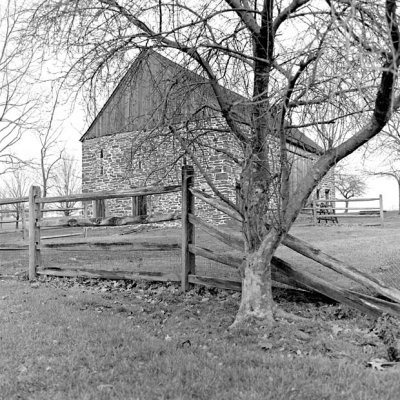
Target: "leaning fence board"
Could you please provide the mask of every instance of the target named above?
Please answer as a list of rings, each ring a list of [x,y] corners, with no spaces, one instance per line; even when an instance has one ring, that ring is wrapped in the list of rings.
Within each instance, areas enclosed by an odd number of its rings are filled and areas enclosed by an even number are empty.
[[[242,221],[242,217],[241,215],[238,211],[233,209],[224,202],[222,200],[218,199],[212,197],[206,193],[197,189],[192,188],[191,191],[194,196],[207,203],[222,212],[234,219],[238,221]]]
[[[382,281],[364,272],[358,270],[350,266],[339,260],[324,253],[319,249],[315,248],[309,244],[289,234],[282,240],[282,244],[303,255],[357,282],[379,294],[400,303],[400,290],[388,286]],[[243,251],[244,245],[243,239],[234,233],[225,232],[208,224],[193,215],[189,216],[193,223],[203,229],[208,233],[234,248]]]
[[[234,280],[222,279],[212,277],[196,275],[189,275],[188,278],[189,283],[198,284],[206,286],[218,287],[219,288],[240,291],[242,284],[241,279]]]
[[[388,286],[376,277],[368,274],[368,273],[360,271],[329,255],[301,240],[291,235],[287,235],[283,242],[284,245],[301,254],[306,257],[311,259],[357,282],[379,294],[398,302],[400,302],[400,290]]]
[[[244,251],[244,244],[243,239],[239,238],[237,235],[226,232],[211,225],[202,220],[194,215],[190,214],[189,217],[189,221],[193,223],[194,225],[199,227],[206,232],[222,241],[224,243],[240,251]]]
[[[273,263],[283,273],[297,282],[312,290],[320,293],[343,304],[346,304],[363,312],[375,316],[380,315],[384,313],[388,313],[397,317],[400,317],[400,304],[390,302],[365,295],[361,295],[355,292],[335,286],[335,285],[304,271],[299,271],[288,263],[274,256]]]
[[[208,259],[227,265],[238,270],[239,271],[242,265],[244,260],[244,256],[238,256],[215,253],[207,249],[195,246],[190,246],[190,251],[195,251],[196,256],[201,256]],[[281,272],[275,265],[272,265],[271,272],[272,280],[279,283],[298,289],[309,290],[309,288],[307,288]],[[227,286],[222,286],[226,279],[217,279],[218,287],[222,287],[232,289],[232,285],[228,282]],[[209,278],[208,285],[211,285],[215,278]],[[238,285],[234,285],[235,287]]]
[[[63,202],[70,201],[68,202],[78,201],[97,200],[108,199],[125,198],[130,197],[151,195],[172,193],[180,191],[181,187],[180,185],[173,185],[169,186],[153,186],[137,188],[130,191],[124,192],[119,192],[111,191],[107,192],[85,193],[66,196],[51,197],[41,198],[36,199],[36,203],[46,203]]]
[[[178,275],[174,273],[157,272],[149,271],[141,271],[139,272],[123,271],[93,270],[87,269],[49,268],[42,268],[37,270],[37,275],[43,275],[63,277],[80,277],[98,279],[121,280],[138,280],[169,281],[181,281]]]
[[[200,256],[219,263],[235,268],[240,268],[244,260],[243,256],[235,256],[230,254],[226,254],[216,253],[208,249],[193,245],[189,245],[190,252],[195,254],[196,256]]]
[[[217,287],[222,289],[226,289],[238,291],[241,291],[242,285],[242,280],[238,278],[236,279],[224,279],[213,277],[198,275],[189,275],[188,277],[189,283],[197,284],[212,287]],[[283,284],[292,289],[297,289],[304,290],[304,287],[300,287],[299,285],[290,285],[286,282],[292,282],[292,280],[285,279],[284,275],[279,275],[284,279],[274,279],[272,282],[272,286],[275,287],[277,286],[282,287],[282,283]],[[310,289],[305,289],[308,291]]]

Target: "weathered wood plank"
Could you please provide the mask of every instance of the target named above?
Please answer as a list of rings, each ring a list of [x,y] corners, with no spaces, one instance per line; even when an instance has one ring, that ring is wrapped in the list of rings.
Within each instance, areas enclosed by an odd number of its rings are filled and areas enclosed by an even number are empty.
[[[243,256],[238,256],[227,254],[216,253],[208,249],[193,245],[189,245],[189,250],[197,256],[200,256],[219,263],[229,266],[236,269],[240,268],[243,262],[244,258]]]
[[[226,232],[211,225],[202,220],[194,215],[190,214],[189,217],[189,221],[211,235],[215,237],[224,243],[240,251],[244,251],[244,246],[243,239],[239,238],[237,235]]]
[[[65,217],[55,220],[42,220],[39,227],[95,227],[116,226],[120,226],[155,223],[171,221],[176,220],[181,218],[179,212],[172,212],[167,214],[162,214],[143,216],[131,216],[117,217],[95,218],[71,217]]]
[[[325,215],[321,214],[316,217],[320,219],[328,218],[332,219],[333,218],[375,218],[379,217],[379,215],[368,215],[354,214],[346,213],[343,213],[339,214],[333,214]]]
[[[242,285],[242,278],[235,278],[225,279],[206,276],[199,275],[189,275],[188,279],[190,283],[213,287],[238,291],[241,291]],[[282,283],[292,289],[296,289],[304,290],[304,288],[299,285],[289,285],[288,282],[294,282],[281,274],[277,277],[281,278],[283,279],[273,279],[272,286],[275,287],[277,283],[282,284]],[[308,291],[310,289],[305,289]]]
[[[374,276],[362,271],[360,271],[349,265],[327,254],[305,242],[291,235],[287,235],[283,242],[283,244],[300,254],[317,262],[357,282],[379,294],[391,299],[399,303],[400,303],[400,290],[387,285],[381,280]]]
[[[23,247],[15,247],[11,246],[9,247],[2,247],[0,248],[0,252],[3,251],[25,251],[29,249],[29,247],[27,244],[26,247],[22,248]]]
[[[41,213],[54,212],[61,212],[68,211],[81,210],[85,209],[82,207],[74,207],[70,208],[56,208],[46,209],[40,210],[43,212]]]
[[[18,198],[6,198],[0,199],[0,205],[15,204],[27,202],[29,202],[29,197],[22,197]]]
[[[138,272],[124,271],[115,271],[82,269],[54,268],[38,269],[37,274],[42,275],[65,277],[80,277],[98,279],[121,280],[140,280],[163,281],[171,281],[178,282],[180,279],[177,274],[169,272],[168,273],[162,272],[142,271]]]
[[[41,262],[40,247],[40,224],[39,224],[41,215],[40,210],[40,205],[35,201],[41,196],[41,191],[40,187],[36,186],[31,186],[29,193],[29,267],[28,272],[30,281],[36,278],[36,270],[40,267]]]
[[[83,236],[83,232],[79,233],[74,233],[58,235],[46,236],[42,236],[41,239],[42,240],[54,239],[59,238],[74,237],[79,236]]]
[[[181,282],[181,290],[184,291],[188,290],[188,274],[195,274],[195,269],[196,265],[195,260],[195,254],[189,251],[189,246],[195,244],[195,228],[189,217],[194,211],[194,198],[190,189],[194,184],[194,168],[185,164],[182,168],[182,259]]]
[[[136,188],[126,192],[121,192],[113,191],[105,192],[85,193],[77,194],[66,196],[61,196],[41,198],[36,199],[36,203],[44,203],[67,202],[94,200],[108,199],[115,198],[122,198],[138,196],[142,196],[158,194],[165,194],[169,193],[178,192],[182,189],[180,185],[171,185],[169,186],[153,186]],[[7,202],[2,204],[8,204]]]
[[[379,196],[378,198],[367,198],[349,199],[323,199],[315,200],[316,203],[323,203],[330,202],[328,203],[335,202],[358,202],[373,201],[377,201],[379,200]]]
[[[289,234],[283,239],[282,244],[303,255],[343,275],[383,296],[400,303],[400,290],[389,286],[377,278],[365,272],[360,271],[349,265],[327,254],[305,242]],[[244,245],[243,239],[236,235],[231,233],[225,232],[210,225],[196,217],[190,215],[189,217],[193,223],[203,229],[210,234],[225,243],[239,250],[243,251]]]
[[[243,256],[238,256],[230,255],[215,253],[210,250],[195,246],[191,246],[189,251],[195,251],[197,256],[201,256],[214,261],[221,263],[230,267],[238,270],[238,273],[240,273],[240,268],[242,265],[244,258]],[[281,271],[272,264],[272,269],[271,273],[273,281],[289,286],[293,288],[305,290],[310,290],[307,288],[281,272]],[[241,279],[238,280],[241,281]]]
[[[241,291],[242,284],[241,279],[234,280],[222,279],[211,277],[196,275],[189,275],[188,278],[189,283],[197,284],[231,290]]]
[[[125,241],[118,242],[116,241],[110,242],[112,241],[78,241],[72,242],[47,243],[40,245],[40,249],[73,248],[74,251],[78,247],[89,249],[94,248],[100,248],[110,250],[114,248],[117,249],[121,247],[129,247],[129,249],[125,249],[123,250],[138,251],[169,251],[178,250],[181,248],[179,244],[176,243],[172,244],[156,244],[145,242],[140,243],[136,243]]]
[[[236,210],[235,210],[230,207],[224,202],[219,199],[214,198],[206,193],[197,189],[193,188],[192,187],[191,191],[194,196],[199,199],[207,203],[222,212],[234,219],[238,221],[242,221],[242,217],[240,213]]]
[[[12,247],[18,249],[24,250],[28,249],[29,245],[28,244],[16,243],[0,243],[0,250],[1,250]]]
[[[388,313],[397,317],[400,317],[400,304],[394,303],[379,299],[370,296],[362,295],[352,291],[338,287],[333,284],[304,271],[300,271],[296,269],[288,263],[274,256],[273,262],[276,267],[286,275],[297,282],[312,290],[320,293],[343,304],[346,304],[367,314],[374,316],[380,315],[384,313]]]

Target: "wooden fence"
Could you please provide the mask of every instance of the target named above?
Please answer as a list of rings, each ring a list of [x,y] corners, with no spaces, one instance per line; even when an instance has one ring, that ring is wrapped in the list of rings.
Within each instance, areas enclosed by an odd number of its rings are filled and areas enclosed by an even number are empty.
[[[311,212],[314,225],[322,221],[329,222],[329,221],[338,223],[338,220],[343,219],[356,219],[379,218],[380,224],[383,228],[384,223],[383,198],[381,194],[380,196],[375,198],[339,199],[327,199],[313,200],[311,206],[302,210]],[[359,203],[361,202],[370,202],[379,203],[374,206],[369,207],[359,206],[361,207],[354,206],[350,208],[348,207],[349,203]],[[345,207],[338,207],[337,203],[345,203]]]
[[[182,290],[187,290],[190,283],[237,290],[241,290],[242,280],[240,272],[245,261],[243,236],[238,232],[219,228],[208,223],[197,216],[195,210],[195,200],[200,200],[222,212],[238,222],[242,222],[242,216],[238,210],[232,208],[222,201],[194,188],[194,171],[192,166],[184,166],[182,170],[182,186],[156,187],[145,187],[122,193],[112,192],[90,193],[61,197],[42,198],[38,187],[31,187],[29,198],[29,279],[35,279],[38,274],[44,275],[115,279],[140,279],[181,282]],[[182,191],[182,244],[169,245],[153,244],[145,246],[141,244],[96,241],[86,242],[42,243],[40,233],[41,229],[50,226],[118,226],[142,223],[168,221],[179,218],[177,214],[158,217],[149,215],[136,217],[82,218],[62,219],[58,221],[47,221],[41,217],[41,204],[65,201],[83,201],[133,197],[172,193]],[[277,257],[272,258],[272,277],[274,281],[285,284],[298,289],[316,292],[374,316],[388,313],[400,317],[400,290],[389,286],[374,276],[358,270],[289,234],[287,234],[281,244],[310,259],[319,263],[321,267],[330,269],[367,288],[380,297],[359,293],[337,286],[335,282],[322,279],[310,272],[299,268]],[[180,276],[159,271],[114,271],[61,268],[43,268],[41,264],[41,250],[48,248],[75,248],[86,244],[94,248],[107,249],[111,246],[129,246],[130,251],[174,251],[181,246],[182,259]],[[197,273],[197,259],[202,257],[229,267],[235,272],[235,276],[229,278],[201,275]],[[226,253],[219,253],[195,244],[195,229],[200,229],[229,246],[233,251]],[[27,248],[26,244],[7,248],[19,250]]]
[[[27,201],[27,197],[22,198],[4,199],[0,199],[0,207],[7,205],[17,205],[18,210],[14,209],[6,209],[0,208],[0,233],[5,234],[10,233],[10,229],[3,230],[4,226],[2,225],[15,224],[16,226],[16,230],[22,232],[22,237],[24,240],[27,236],[27,220],[26,216],[28,211],[25,207]],[[4,214],[9,215],[16,214],[14,220],[4,219]],[[19,230],[19,224],[21,224],[21,228]]]
[[[187,290],[189,283],[199,284],[236,290],[241,290],[242,282],[240,275],[234,279],[223,279],[205,276],[201,276],[196,273],[196,257],[203,257],[234,268],[239,271],[245,262],[243,237],[238,232],[223,230],[207,223],[195,215],[195,198],[205,202],[238,221],[242,222],[242,215],[220,200],[212,197],[201,191],[195,189],[193,183],[193,170],[189,169],[186,177],[183,181],[183,197],[184,203],[182,213],[182,289]],[[271,268],[272,277],[273,281],[303,290],[315,292],[371,315],[375,316],[387,313],[400,317],[400,290],[389,286],[378,278],[355,268],[323,252],[300,239],[289,234],[283,239],[282,244],[299,254],[319,263],[321,267],[334,271],[363,286],[377,295],[367,295],[337,286],[335,282],[324,280],[310,272],[299,268],[277,257],[273,257]],[[233,252],[229,254],[220,254],[198,246],[194,243],[196,227],[201,229],[232,248]]]
[[[161,273],[157,274],[145,273],[136,274],[129,271],[115,271],[63,268],[43,268],[41,264],[41,250],[66,248],[91,250],[96,249],[108,249],[112,246],[129,246],[132,251],[142,251],[169,250],[170,248],[156,245],[145,247],[122,241],[118,242],[100,241],[86,241],[55,243],[42,243],[43,238],[40,234],[41,229],[45,228],[68,227],[99,227],[133,225],[134,224],[167,221],[178,218],[177,214],[160,216],[133,216],[94,218],[89,218],[85,216],[81,218],[73,217],[67,217],[56,220],[47,220],[42,218],[41,213],[42,204],[65,202],[90,201],[102,201],[106,199],[129,198],[159,194],[173,193],[181,190],[181,185],[177,186],[151,187],[138,188],[125,192],[106,192],[78,194],[69,196],[50,197],[42,198],[40,192],[40,188],[35,186],[31,187],[29,199],[29,279],[35,279],[37,275],[69,276],[114,279],[151,279],[154,275],[162,280],[172,280],[173,276],[165,276]],[[71,235],[54,235],[45,238],[58,238]]]

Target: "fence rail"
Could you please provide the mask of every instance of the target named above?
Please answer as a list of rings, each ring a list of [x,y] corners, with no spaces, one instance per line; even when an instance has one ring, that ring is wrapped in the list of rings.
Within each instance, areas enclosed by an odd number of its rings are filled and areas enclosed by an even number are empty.
[[[338,219],[344,219],[379,218],[382,228],[384,224],[383,197],[380,194],[379,197],[371,198],[343,199],[321,199],[312,201],[312,207],[303,208],[303,211],[311,211],[314,226],[322,221],[326,222],[330,221],[338,223]],[[347,205],[352,202],[378,202],[377,207],[356,207],[352,208],[344,207],[337,207],[336,203],[344,203]],[[336,211],[345,211],[339,213]]]

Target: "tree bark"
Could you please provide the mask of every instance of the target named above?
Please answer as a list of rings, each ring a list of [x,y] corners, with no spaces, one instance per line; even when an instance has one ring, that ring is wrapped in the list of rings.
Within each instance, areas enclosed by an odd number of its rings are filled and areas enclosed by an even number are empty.
[[[242,288],[242,297],[238,313],[232,327],[242,323],[251,319],[261,320],[268,324],[272,324],[274,320],[274,315],[276,308],[272,295],[271,261],[276,249],[279,245],[282,238],[278,231],[272,229],[261,243],[258,249],[252,249],[246,253],[246,260]]]
[[[349,202],[346,198],[345,205],[345,213],[348,213]]]

